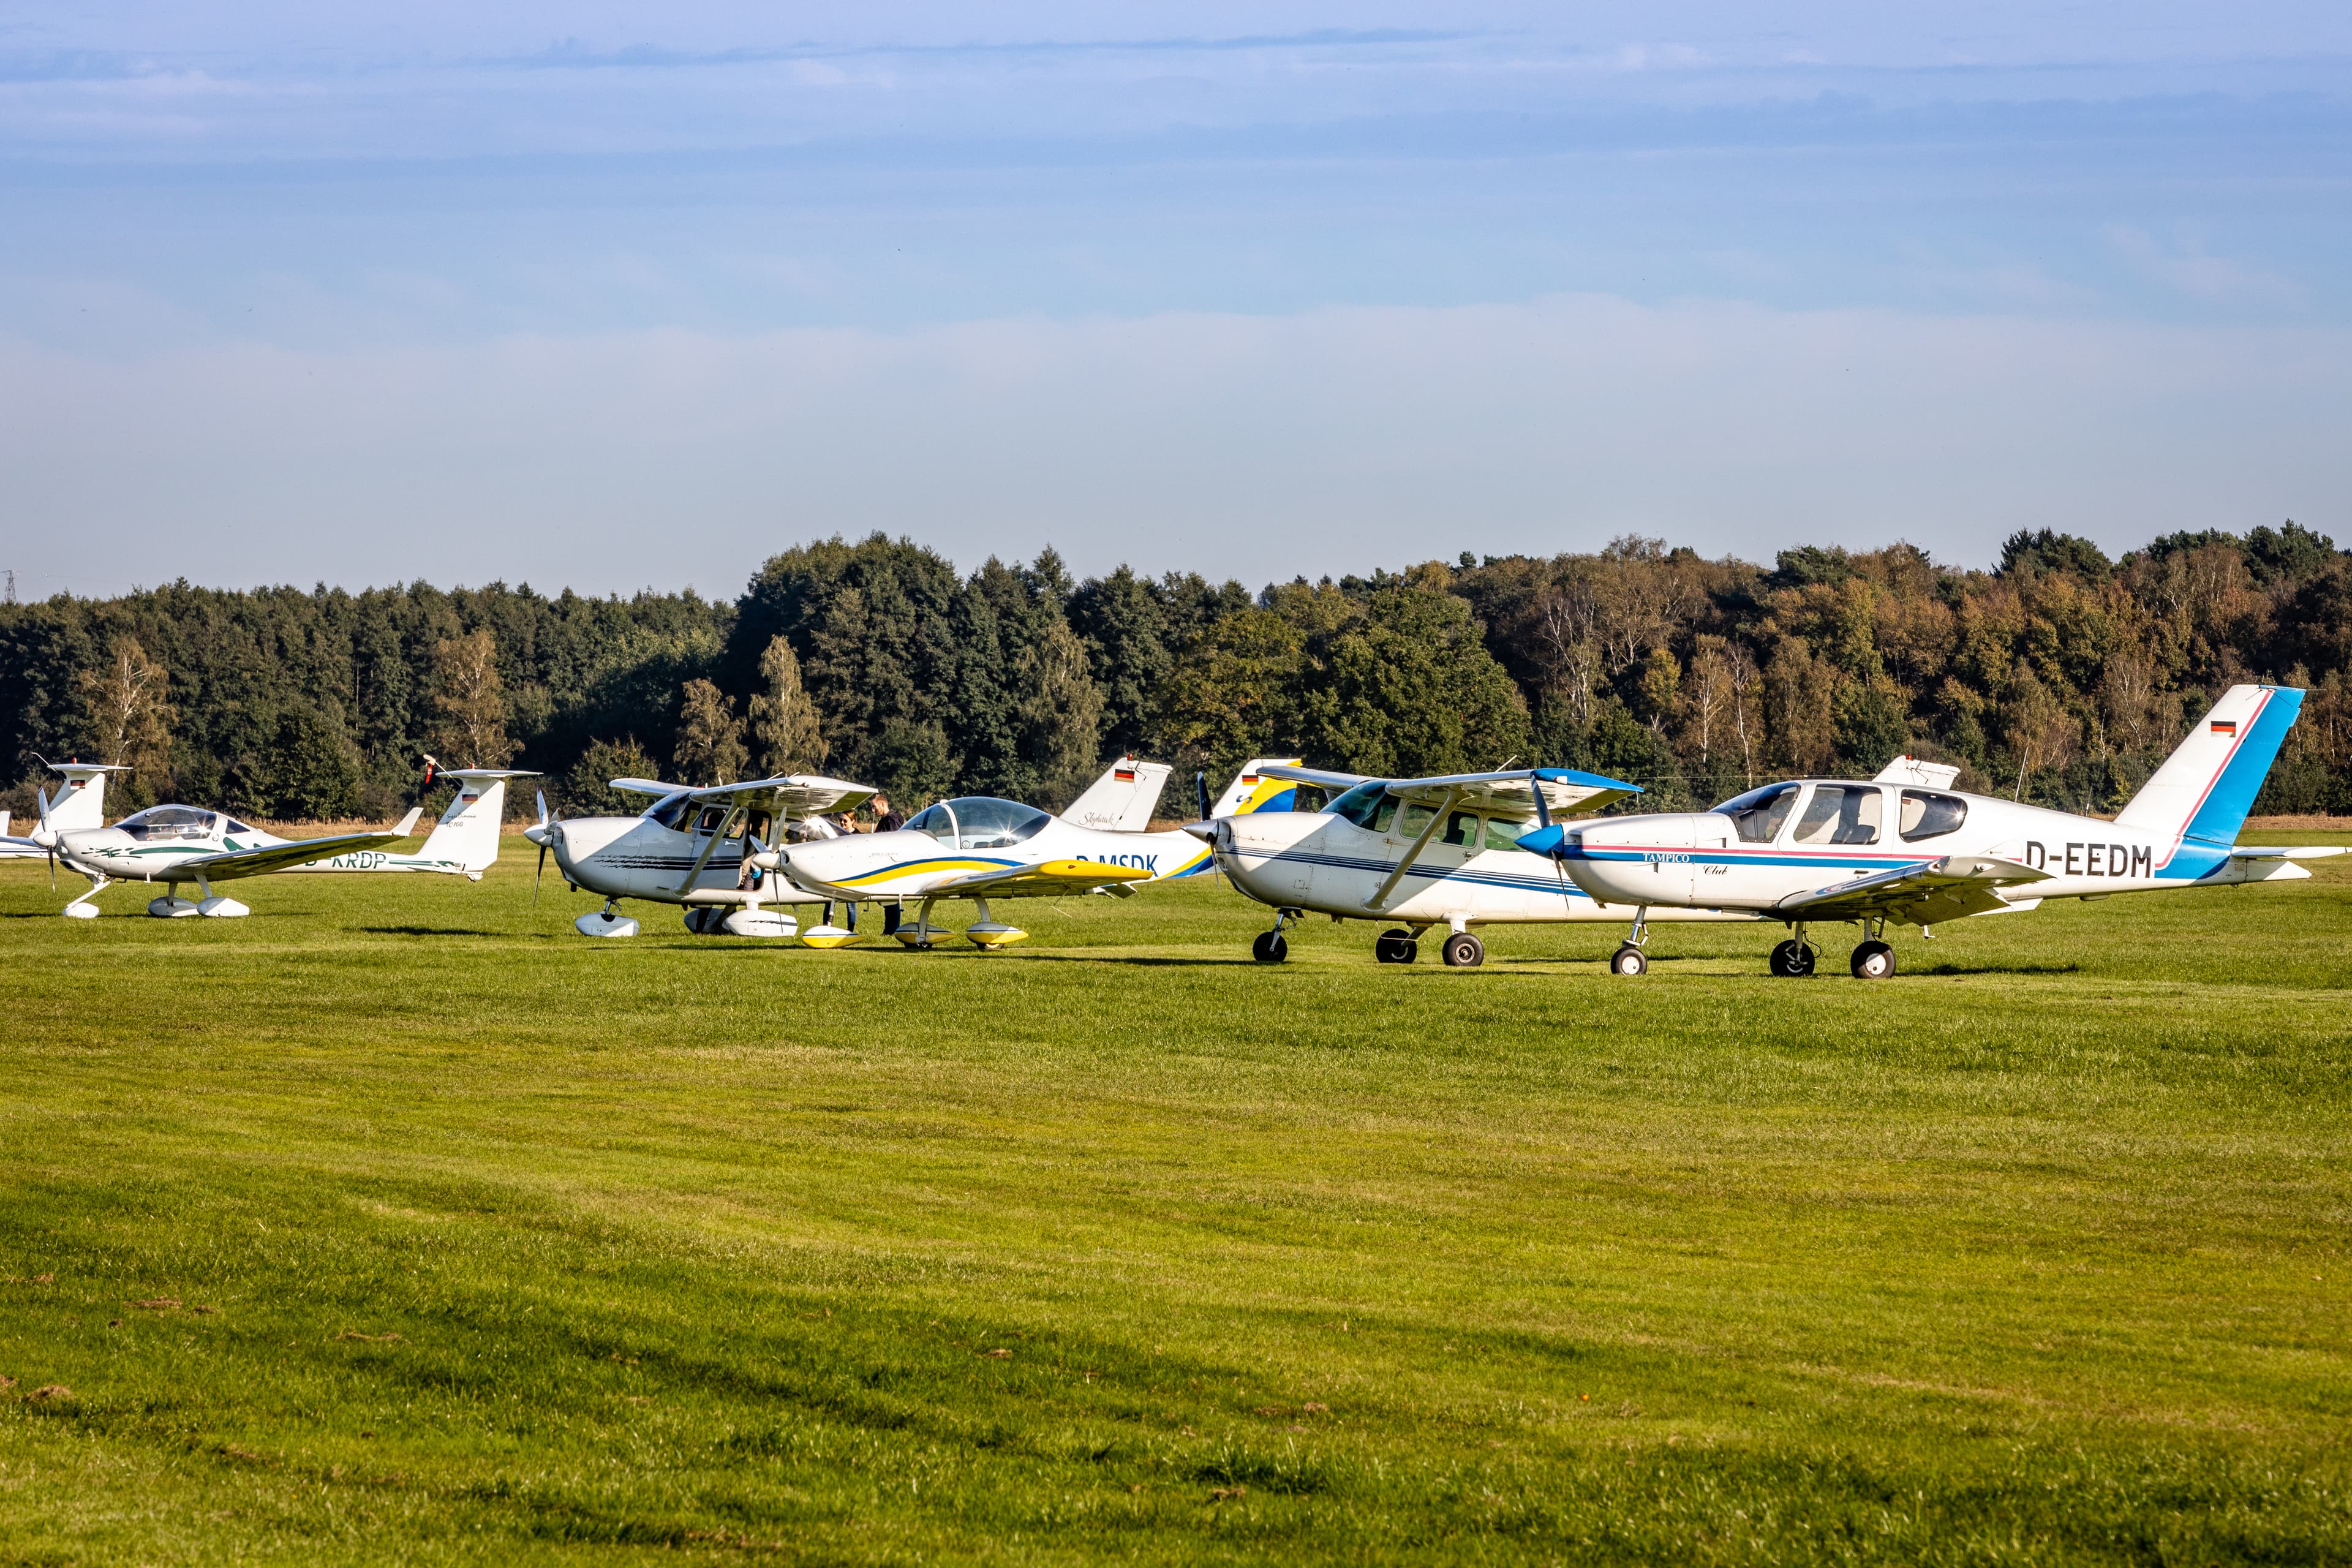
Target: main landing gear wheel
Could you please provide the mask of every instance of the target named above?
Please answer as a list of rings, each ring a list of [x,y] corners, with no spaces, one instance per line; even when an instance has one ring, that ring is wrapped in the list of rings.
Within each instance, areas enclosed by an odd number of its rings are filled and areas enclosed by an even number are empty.
[[[1894,950],[1884,941],[1871,940],[1862,943],[1853,950],[1851,960],[1852,973],[1858,979],[1875,980],[1890,977],[1895,973],[1896,961]]]
[[[1410,931],[1399,927],[1384,932],[1376,940],[1375,955],[1378,962],[1383,963],[1411,964],[1417,959],[1417,940]]]
[[[1483,963],[1484,951],[1480,940],[1467,931],[1450,934],[1443,944],[1442,954],[1444,963],[1452,967],[1475,967]]]
[[[1269,931],[1259,934],[1253,942],[1252,952],[1254,959],[1261,963],[1279,963],[1286,959],[1287,945],[1285,936],[1278,931]]]
[[[1774,975],[1783,977],[1805,977],[1813,973],[1815,966],[1815,952],[1810,946],[1792,940],[1784,942],[1773,948],[1770,959],[1770,971]]]
[[[1638,976],[1646,973],[1647,964],[1645,956],[1641,949],[1629,942],[1620,947],[1612,956],[1610,966],[1613,973],[1625,976]]]

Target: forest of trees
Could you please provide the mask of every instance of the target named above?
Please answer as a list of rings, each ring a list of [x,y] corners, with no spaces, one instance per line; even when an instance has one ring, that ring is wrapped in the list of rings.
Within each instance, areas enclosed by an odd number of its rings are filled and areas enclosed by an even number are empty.
[[[1026,566],[990,561],[967,577],[931,550],[882,536],[798,545],[769,560],[732,605],[687,593],[593,599],[522,588],[215,591],[180,584],[111,598],[0,605],[0,764],[16,785],[0,803],[29,813],[43,756],[127,762],[122,806],[173,797],[276,818],[387,817],[421,798],[421,760],[542,770],[551,801],[571,814],[620,807],[604,781],[628,773],[700,783],[815,769],[882,785],[907,805],[950,793],[1000,794],[1057,807],[1126,750],[1223,776],[1249,755],[1285,754],[1368,773],[1461,771],[1528,761],[1583,767],[1643,783],[1650,807],[1706,803],[1787,773],[1871,773],[1902,750],[1963,764],[1965,785],[2088,811],[2114,810],[2223,685],[2260,678],[2313,689],[2258,810],[2352,812],[2352,555],[2292,521],[2278,529],[2169,535],[2113,562],[2086,540],[2046,531],[2016,534],[1990,573],[1951,568],[1907,543],[1863,553],[1808,546],[1759,566],[1627,536],[1596,554],[1474,559],[1265,589],[1121,570],[1075,584],[1052,551]]]

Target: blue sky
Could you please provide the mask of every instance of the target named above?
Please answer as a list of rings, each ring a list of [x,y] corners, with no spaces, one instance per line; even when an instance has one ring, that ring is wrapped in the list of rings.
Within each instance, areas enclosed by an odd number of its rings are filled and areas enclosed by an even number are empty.
[[[1918,542],[1942,559],[1981,564],[2015,527],[2063,526],[2121,549],[2168,529],[2298,521],[2352,538],[2352,10],[2308,5],[1633,6],[0,6],[0,556],[27,595],[159,583],[461,581],[733,593],[763,555],[801,538],[882,528],[932,542],[966,565],[1055,543],[1083,573],[1129,562],[1262,581],[1475,552],[1591,548],[1629,529],[1757,559],[1794,542]]]

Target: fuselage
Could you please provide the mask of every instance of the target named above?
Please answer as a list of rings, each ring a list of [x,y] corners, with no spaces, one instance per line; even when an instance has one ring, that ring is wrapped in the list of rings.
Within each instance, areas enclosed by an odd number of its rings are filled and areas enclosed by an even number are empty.
[[[2087,897],[2245,879],[2223,847],[1993,797],[1883,782],[1801,779],[1751,791],[1712,811],[1608,817],[1568,828],[1560,847],[1561,864],[1578,887],[1599,901],[1656,910],[1696,905],[1762,913],[1787,900],[1857,878],[1954,856],[1987,856],[2024,865],[2049,876],[2021,887],[2011,907],[2027,908],[2042,899]]]
[[[1266,812],[1216,819],[1212,841],[1217,866],[1244,894],[1266,905],[1356,919],[1385,920],[1414,927],[1625,920],[1624,911],[1605,910],[1545,858],[1518,849],[1515,841],[1533,825],[1525,820],[1452,811],[1384,898],[1373,902],[1429,822],[1428,808],[1390,801],[1381,802],[1361,824],[1331,810],[1317,813]],[[1658,917],[1685,920],[1749,919],[1751,914],[1690,909]]]
[[[747,823],[738,815],[735,834],[712,844],[712,837],[726,823],[730,808],[725,803],[679,798],[661,800],[642,816],[572,818],[548,825],[543,840],[568,882],[604,897],[688,905],[810,904],[823,901],[820,897],[803,893],[772,870],[743,863],[757,849],[744,833],[765,843],[765,819]]]
[[[1210,866],[1210,850],[1186,833],[1113,832],[1078,826],[1030,806],[982,797],[967,797],[929,806],[904,829],[790,845],[784,849],[783,872],[811,895],[826,899],[894,902],[920,898],[934,886],[975,874],[1066,859],[1145,870],[1155,882],[1196,874]]]
[[[274,836],[223,813],[173,804],[149,808],[110,826],[67,830],[57,834],[57,857],[68,868],[92,879],[180,883],[205,880],[205,871],[191,863],[228,851],[262,849],[300,841]],[[304,872],[400,871],[468,874],[468,868],[459,861],[365,849],[273,869],[271,876]]]

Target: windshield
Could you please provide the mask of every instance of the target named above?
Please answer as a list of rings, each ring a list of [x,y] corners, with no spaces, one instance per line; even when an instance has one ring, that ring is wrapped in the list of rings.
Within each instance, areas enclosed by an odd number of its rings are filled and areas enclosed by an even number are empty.
[[[208,811],[180,805],[159,805],[136,814],[117,824],[117,827],[135,838],[144,841],[205,838],[211,836],[214,814]]]
[[[1325,814],[1337,816],[1357,826],[1373,832],[1384,832],[1395,814],[1397,804],[1387,793],[1385,781],[1374,781],[1353,786],[1325,808]]]
[[[1746,842],[1769,842],[1775,838],[1794,806],[1801,786],[1796,784],[1781,784],[1747,792],[1714,808],[1714,814],[1728,816],[1733,821],[1739,838]]]
[[[662,798],[647,808],[642,816],[664,827],[682,831],[682,820],[690,811],[693,804],[690,795],[681,792]]]
[[[1044,811],[1012,801],[992,797],[961,797],[946,804],[952,809],[961,848],[1007,847],[1034,837],[1052,819]]]

